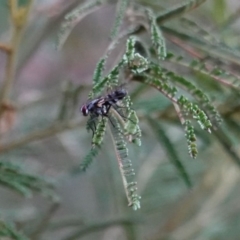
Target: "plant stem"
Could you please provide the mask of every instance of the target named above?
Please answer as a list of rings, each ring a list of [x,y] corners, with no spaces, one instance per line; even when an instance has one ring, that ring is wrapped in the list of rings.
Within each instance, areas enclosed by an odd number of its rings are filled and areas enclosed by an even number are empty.
[[[67,130],[70,130],[81,126],[83,123],[79,121],[76,121],[72,122],[68,122],[56,124],[47,128],[43,130],[36,131],[28,135],[16,140],[14,140],[10,142],[0,146],[0,153],[6,152],[17,148],[25,145],[34,141],[36,141],[44,139],[52,136]]]
[[[36,228],[30,235],[30,236],[32,240],[36,240],[40,239],[41,236],[44,232],[48,226],[49,222],[53,216],[59,208],[59,203],[57,202],[58,203],[53,203],[48,210],[43,216],[39,224]]]
[[[9,4],[10,16],[12,24],[12,36],[10,42],[10,46],[3,48],[4,45],[1,45],[3,50],[4,48],[8,55],[6,66],[6,71],[5,78],[0,91],[0,106],[1,106],[3,102],[8,102],[9,97],[13,83],[15,75],[15,72],[16,58],[22,34],[24,28],[28,18],[29,12],[32,2],[32,0],[29,0],[28,5],[27,3],[25,7],[18,7],[18,1],[16,0],[9,0]],[[0,116],[3,112],[3,110],[1,107],[0,110]]]
[[[13,36],[12,35],[11,51],[8,52],[8,57],[6,67],[6,72],[4,81],[1,89],[0,96],[0,102],[2,103],[6,101],[7,101],[8,98],[10,93],[11,87],[13,83],[14,77],[14,73],[15,63],[16,53],[17,47],[19,43],[20,39],[20,35],[18,30],[16,29],[14,29]]]

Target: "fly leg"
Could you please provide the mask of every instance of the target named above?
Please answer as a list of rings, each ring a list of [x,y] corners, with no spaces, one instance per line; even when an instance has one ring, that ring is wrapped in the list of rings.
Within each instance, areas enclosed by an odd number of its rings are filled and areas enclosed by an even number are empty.
[[[106,108],[102,110],[102,116],[107,117],[111,123],[114,128],[115,128],[115,126],[108,114],[111,107],[111,104],[107,103],[105,105]]]
[[[87,128],[91,130],[92,132],[92,137],[93,137],[96,130],[95,120],[94,122],[94,120],[90,120],[88,123],[88,124]]]
[[[96,129],[96,120],[98,117],[98,115],[96,114],[92,114],[91,113],[90,118],[87,123],[87,129],[91,129],[92,133],[92,137],[94,136]]]
[[[112,106],[114,109],[122,118],[132,122],[132,123],[136,124],[136,122],[135,122],[131,119],[126,117],[121,113],[120,112],[118,109],[120,106],[116,105],[118,104],[113,104]],[[123,108],[125,108],[124,106]]]
[[[106,114],[103,115],[103,116],[108,118],[113,127],[115,128],[115,126],[111,119],[111,117],[110,117]]]

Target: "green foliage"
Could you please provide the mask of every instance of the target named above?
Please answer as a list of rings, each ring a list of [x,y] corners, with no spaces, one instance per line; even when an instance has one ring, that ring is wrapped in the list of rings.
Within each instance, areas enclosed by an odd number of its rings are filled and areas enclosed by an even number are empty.
[[[19,240],[28,240],[28,238],[22,234],[18,232],[17,231],[13,225],[8,223],[8,224],[5,222],[1,220],[0,221],[0,239],[4,239]]]
[[[111,32],[111,38],[115,38],[117,35],[119,31],[119,29],[122,23],[124,16],[125,13],[127,9],[129,2],[129,0],[118,0],[117,7],[117,11],[115,19],[115,22],[113,28]]]
[[[226,13],[227,5],[226,0],[214,0],[213,3],[212,9],[213,15],[215,19],[218,23],[222,23],[224,21],[226,17]]]
[[[32,15],[31,22],[25,24],[32,1],[22,0],[4,1],[0,4],[8,14],[2,14],[1,23],[5,21],[4,16],[10,16],[10,42],[0,42],[0,49],[6,57],[6,71],[1,88],[0,114],[1,154],[9,151],[9,155],[1,157],[6,161],[0,161],[0,185],[28,197],[37,192],[52,196],[52,183],[13,164],[14,160],[33,158],[43,164],[59,155],[70,165],[73,157],[81,160],[80,166],[64,175],[59,170],[57,164],[47,169],[46,173],[54,174],[58,180],[70,180],[73,175],[84,172],[89,168],[100,151],[104,150],[103,157],[105,161],[97,161],[98,167],[93,176],[89,175],[81,178],[82,184],[92,182],[92,187],[81,188],[70,185],[76,191],[86,190],[80,197],[85,197],[76,204],[78,209],[83,209],[80,219],[60,219],[59,228],[68,227],[69,234],[65,239],[77,239],[90,233],[116,225],[122,228],[126,239],[140,239],[141,226],[136,230],[134,224],[154,216],[154,223],[160,222],[157,239],[192,239],[219,238],[217,231],[231,233],[223,239],[238,238],[239,234],[233,235],[223,223],[210,234],[211,215],[219,214],[217,205],[228,203],[226,191],[233,192],[237,195],[237,191],[230,191],[238,179],[236,171],[229,165],[228,156],[240,167],[240,159],[238,151],[240,126],[239,121],[239,86],[240,47],[237,29],[232,30],[229,26],[239,18],[239,9],[226,21],[227,1],[219,0],[213,1],[213,10],[204,8],[206,19],[202,20],[201,11],[189,17],[184,14],[202,5],[207,0],[191,0],[172,6],[171,1],[153,1],[149,0],[133,1],[126,0],[110,1],[105,0],[65,1],[58,1],[49,7],[48,3],[36,10],[45,13]],[[116,14],[112,26],[110,37],[99,34],[99,39],[90,39],[92,34],[86,34],[82,39],[90,56],[96,56],[101,50],[96,48],[103,46],[98,40],[109,40],[108,46],[93,71],[92,84],[80,76],[73,80],[78,81],[79,85],[74,84],[71,79],[65,82],[61,92],[54,84],[54,89],[58,91],[55,97],[51,95],[48,107],[45,101],[46,111],[38,110],[47,95],[41,91],[30,105],[35,106],[27,114],[22,112],[28,108],[19,100],[21,96],[10,91],[22,68],[29,59],[60,22],[57,49],[61,48],[75,26],[88,15],[88,24],[104,25],[101,14],[113,9],[112,5],[116,6]],[[27,239],[17,231],[22,229],[30,239],[45,239],[53,236],[51,216],[54,212],[53,208],[42,215],[42,209],[36,207],[32,214],[31,207],[36,204],[34,198],[31,203],[27,200],[27,215],[24,208],[18,212],[12,207],[1,210],[1,217],[16,222],[16,229],[6,222],[0,221],[0,239]],[[107,97],[112,92],[122,87],[127,93],[124,99],[113,102],[109,112],[104,116],[90,112],[86,127],[93,133],[86,156],[81,156],[85,146],[78,130],[85,125],[85,119],[79,115],[80,103]],[[122,204],[120,191],[116,188],[119,176],[112,167],[112,161],[106,161],[114,149],[129,207],[135,210],[140,209],[140,195],[144,197],[141,201],[142,210],[137,213],[137,222],[126,209],[126,201]],[[74,44],[67,46],[65,53],[72,49],[67,56],[72,58],[64,68],[64,75],[72,76],[72,70],[79,70],[82,66],[75,66],[75,60],[82,56],[81,41],[73,34],[72,39]],[[200,196],[208,197],[201,210],[207,210],[220,191],[222,195],[215,202],[216,207],[207,213],[207,221],[203,227],[200,222],[203,212],[198,209]],[[52,125],[38,131],[30,131],[32,125],[39,127],[38,121],[44,120],[45,125],[48,114],[56,111],[55,104],[59,100],[58,113],[51,118]],[[195,160],[198,154],[202,157],[206,148],[211,145],[216,147],[210,161],[185,161],[189,154]],[[192,186],[191,178],[200,182],[199,187],[190,192],[185,189],[176,172],[188,187]],[[39,141],[68,130],[77,130],[62,134],[53,139],[54,147]],[[165,164],[154,150],[158,151],[163,149],[170,164]],[[114,148],[102,145],[110,138],[104,138],[109,129]],[[100,220],[92,222],[85,221],[84,211],[87,219],[90,211],[91,216],[94,210],[94,219],[100,216]],[[223,210],[222,216],[230,216],[236,208],[235,200],[228,212]],[[103,211],[105,216],[117,215],[116,220],[101,219]],[[174,204],[173,200],[177,200],[174,207],[174,214],[167,214],[167,208],[171,209]],[[207,165],[205,175],[200,173],[203,162]],[[138,169],[137,177],[140,188],[138,192],[134,169]],[[166,215],[158,215],[155,220],[155,213],[162,211],[162,206]],[[183,226],[187,226],[197,231],[184,231]],[[23,150],[19,147],[37,141]],[[218,155],[218,150],[229,155],[224,157]],[[64,80],[58,74],[57,83]],[[92,201],[82,204],[89,196]],[[36,27],[37,34],[29,34]],[[132,162],[129,158],[129,152],[133,153]],[[72,204],[76,195],[69,197]],[[16,9],[16,3],[25,8]],[[85,58],[86,70],[90,66]],[[226,159],[228,166],[224,165],[221,161]],[[209,21],[214,18],[219,25]],[[142,147],[138,150],[131,143]],[[80,31],[85,22],[78,25]],[[12,123],[16,115],[17,124]],[[233,222],[238,223],[236,219],[234,213]],[[197,218],[191,214],[201,214]],[[87,101],[85,92],[89,93]],[[43,22],[40,15],[46,18]],[[220,125],[223,119],[226,124]],[[183,197],[184,190],[188,195]],[[32,120],[30,115],[36,115]],[[178,201],[179,195],[183,201]],[[89,205],[91,209],[83,208]],[[13,152],[17,147],[19,151]],[[213,12],[214,16],[208,16]]]
[[[120,0],[116,1],[98,0],[91,0],[79,4],[74,2],[68,6],[69,12],[63,12],[63,19],[59,30],[57,48],[61,48],[73,29],[83,18],[105,6],[116,3],[116,16],[112,25],[110,42],[105,52],[98,62],[92,77],[92,86],[89,91],[89,85],[82,83],[77,87],[69,80],[63,87],[62,95],[58,115],[53,119],[60,122],[66,127],[54,128],[39,135],[34,133],[21,140],[5,146],[0,146],[0,151],[7,151],[32,141],[41,139],[81,125],[82,120],[72,128],[70,122],[79,108],[79,99],[83,96],[81,91],[88,87],[88,100],[94,100],[102,95],[103,99],[118,88],[128,89],[127,95],[122,100],[112,104],[111,108],[107,115],[101,116],[91,113],[86,125],[87,129],[93,132],[90,149],[77,168],[72,173],[84,172],[88,169],[102,148],[106,131],[110,129],[116,157],[129,206],[136,210],[140,208],[140,200],[135,179],[135,171],[129,158],[129,148],[132,142],[141,147],[137,160],[141,160],[143,151],[146,165],[151,157],[145,153],[146,148],[141,142],[142,133],[146,139],[148,145],[148,133],[149,127],[155,135],[157,148],[161,145],[165,152],[168,159],[175,168],[187,187],[191,187],[192,183],[187,169],[189,169],[177,152],[177,148],[182,147],[183,153],[188,151],[191,158],[195,159],[198,153],[212,141],[208,133],[212,133],[228,154],[234,159],[236,163],[240,164],[238,153],[233,149],[233,143],[237,142],[239,126],[237,113],[239,105],[239,78],[236,72],[240,63],[239,42],[235,50],[222,42],[223,36],[212,33],[196,21],[182,16],[187,12],[201,5],[207,0],[190,0],[175,6],[163,8],[160,1],[138,1]],[[10,162],[0,162],[0,184],[27,197],[31,196],[35,192],[52,195],[52,184],[43,178],[30,174]],[[10,239],[26,239],[10,225],[0,221],[0,235]],[[175,143],[166,126],[181,127],[185,132],[185,139],[183,133],[179,133],[179,137],[188,143],[183,146]],[[4,51],[9,59],[17,52],[19,43],[15,46],[5,45],[1,43],[0,48]],[[145,185],[149,184],[154,167],[143,166],[144,177],[139,174],[138,179],[145,178]],[[225,128],[221,126],[222,117],[218,110],[219,102],[223,105],[220,109],[224,118],[228,118],[227,127],[232,128],[236,136],[232,137]],[[226,1],[214,1],[214,12],[226,13]],[[46,216],[35,232],[42,232],[50,217]],[[67,239],[75,239],[86,231],[87,227],[72,235]],[[12,7],[9,15],[16,17],[21,11],[15,13],[14,1],[11,1]],[[218,24],[224,21],[224,13],[216,17]],[[100,193],[109,188],[103,183],[102,188],[97,189]],[[149,191],[148,186],[144,189],[141,184],[141,196],[145,191]],[[116,49],[119,53],[114,52],[114,60],[108,56]],[[197,147],[197,136],[202,140]],[[156,95],[152,95],[153,89],[157,90]],[[129,234],[128,239],[138,239],[133,237]],[[161,191],[163,189],[154,189],[154,192]],[[110,148],[103,154],[107,155]],[[14,56],[12,66],[15,66]],[[144,199],[143,204],[149,200]],[[13,29],[18,29],[16,24]],[[23,16],[27,19],[27,13]],[[230,103],[234,103],[229,109]],[[155,204],[152,204],[155,212]],[[41,238],[38,236],[33,239]],[[19,1],[23,3],[28,1]]]
[[[196,137],[194,131],[194,127],[192,125],[190,120],[186,120],[185,123],[185,135],[187,140],[189,153],[191,157],[195,159],[197,157],[198,149],[197,151]]]
[[[200,109],[198,105],[191,102],[185,97],[184,96],[180,96],[178,99],[178,103],[182,108],[185,113],[191,115],[193,119],[196,119],[202,129],[207,130],[210,134],[211,132],[212,123],[211,122],[203,110]]]
[[[108,116],[112,130],[113,140],[116,147],[116,154],[119,164],[125,190],[129,205],[136,211],[140,207],[140,198],[136,193],[136,183],[132,179],[134,172],[131,166],[131,161],[128,157],[128,151],[124,136],[130,142],[136,143],[139,147],[141,144],[141,131],[138,124],[139,122],[136,112],[130,108],[132,104],[129,94],[123,99],[121,108],[126,110],[120,111],[112,110],[111,116]],[[141,58],[144,61],[139,64],[132,64],[137,59],[135,58],[141,56],[137,53],[135,53],[135,38],[129,38],[126,47],[126,52],[116,66],[104,77],[102,77],[103,67],[106,57],[102,58],[96,68],[93,83],[93,89],[89,94],[90,99],[102,93],[105,88],[111,89],[118,85],[121,70],[128,68],[133,72],[140,73],[147,70],[146,62]],[[103,117],[101,121],[97,119],[94,125],[99,121],[95,132],[92,138],[92,147],[90,151],[82,162],[80,167],[81,171],[85,171],[92,162],[93,158],[98,154],[98,148],[102,145],[104,135],[106,130],[107,118]],[[90,129],[92,125],[92,122],[96,120],[89,118],[87,128]],[[113,115],[115,115],[121,122],[121,128],[119,123]],[[124,117],[125,113],[127,117]]]
[[[213,122],[214,121],[215,124],[219,124],[223,121],[222,120],[218,112],[214,106],[212,105],[210,100],[206,93],[205,93],[199,88],[191,82],[182,76],[180,76],[171,71],[166,70],[168,69],[163,69],[164,75],[169,79],[192,95],[201,105],[206,111],[206,112]]]
[[[113,89],[120,84],[120,77],[124,74],[126,79],[144,83],[158,90],[173,103],[180,121],[185,129],[189,153],[192,158],[196,158],[197,152],[196,138],[191,120],[192,119],[196,120],[201,128],[210,132],[213,127],[221,122],[219,114],[207,95],[198,87],[183,76],[160,65],[156,64],[156,60],[173,61],[176,63],[183,63],[183,57],[175,57],[175,54],[169,53],[167,54],[165,41],[159,27],[159,22],[179,15],[199,5],[202,1],[192,1],[167,11],[160,15],[156,16],[150,8],[145,9],[149,25],[151,44],[149,48],[155,50],[151,52],[151,56],[144,57],[137,51],[136,46],[137,41],[142,41],[131,35],[127,40],[125,52],[115,65],[106,76],[102,76],[108,53],[100,60],[96,67],[93,78],[93,88],[89,95],[90,100],[99,95],[106,89]],[[111,128],[116,150],[121,172],[128,200],[130,205],[136,201],[133,208],[137,210],[139,202],[139,198],[134,191],[132,193],[128,191],[127,185],[133,181],[126,178],[127,175],[132,173],[133,169],[125,169],[126,162],[130,168],[131,164],[128,159],[128,151],[124,136],[129,141],[141,146],[141,131],[137,113],[132,108],[132,102],[128,94],[122,102],[121,107],[126,109],[120,112],[112,111],[111,121]],[[171,141],[160,125],[155,122],[152,118],[147,117],[149,125],[156,130],[157,137],[165,148],[170,160],[176,167],[187,186],[191,186],[191,181],[184,167],[179,158]],[[83,170],[88,167],[96,155],[95,148],[101,145],[106,128],[107,121],[98,123],[97,130],[92,139],[93,147],[81,165]],[[117,33],[123,16],[121,11],[116,20],[114,33]],[[204,66],[202,67],[198,64],[195,65],[191,63],[186,66],[209,73]],[[193,101],[184,95],[178,93],[183,90],[192,96],[196,102]],[[124,1],[119,1],[119,4],[128,4]],[[144,52],[148,52],[148,50],[144,48]],[[122,117],[126,113],[126,119]],[[125,5],[121,5],[122,9]]]
[[[126,57],[126,61],[130,62],[132,58],[133,59],[134,59],[135,51],[135,45],[136,41],[135,37],[129,37],[127,40],[126,47],[126,51],[125,55]]]
[[[94,84],[92,92],[90,92],[89,96],[91,96],[91,98],[100,94],[101,94],[105,87],[106,88],[112,86],[117,86],[118,84],[119,72],[122,67],[123,67],[124,62],[122,59],[109,73],[106,77],[102,78],[100,81],[95,84]],[[97,67],[99,67],[98,65]]]
[[[61,48],[73,29],[80,20],[87,16],[89,14],[97,10],[100,5],[105,1],[103,0],[94,0],[92,1],[88,1],[84,4],[81,3],[80,5],[75,8],[65,16],[64,20],[61,25],[60,28],[58,35],[57,45],[57,49],[61,49]]]
[[[129,141],[135,143],[139,146],[141,146],[141,136],[142,136],[140,127],[139,126],[139,121],[137,115],[137,114],[134,110],[130,110],[128,114],[128,119],[126,123],[125,122],[124,130],[124,134],[128,136]]]
[[[144,74],[144,79],[141,81],[157,89],[167,97],[171,100],[175,101],[174,100],[174,96],[177,94],[177,90],[178,91],[176,87],[171,85],[169,82],[165,81],[162,81],[158,78],[160,77],[152,77],[152,76],[148,74]]]
[[[127,95],[122,101],[124,106],[127,117],[125,120],[127,120],[124,124],[124,129],[123,127],[124,134],[127,138],[129,142],[135,143],[137,146],[141,146],[141,137],[142,135],[141,130],[139,124],[139,120],[136,111],[131,108],[131,107],[133,104],[129,95]]]
[[[126,52],[123,58],[125,61],[127,66],[134,74],[138,74],[143,72],[148,69],[148,60],[144,57],[138,53],[137,54],[135,48],[136,40],[134,37],[130,37],[127,41],[126,46]]]
[[[105,117],[103,117],[101,121],[100,120],[98,124],[97,125],[96,130],[92,139],[92,145],[95,146],[99,146],[97,147],[101,146],[102,142],[103,142],[103,138],[105,134],[106,130],[107,118]]]
[[[190,62],[186,61],[183,56],[177,56],[173,53],[168,52],[167,56],[167,60],[181,66],[191,69],[197,73],[198,73],[207,77],[216,82],[220,82],[222,84],[234,89],[239,89],[239,78],[235,75],[229,72],[224,69],[217,66],[213,67],[204,63],[204,61],[195,59]],[[212,38],[212,36],[211,36],[207,38]],[[220,43],[214,43],[216,44],[214,45],[218,44]]]
[[[103,138],[105,134],[106,130],[106,127],[108,120],[106,117],[103,117],[102,120],[97,123],[97,125],[96,129],[92,138],[92,146],[89,152],[81,163],[79,169],[74,170],[74,172],[81,172],[86,171],[88,167],[92,164],[94,158],[98,155],[99,149],[100,149],[103,142]],[[89,125],[92,125],[92,123],[88,123],[87,128],[89,128]],[[90,119],[89,119],[90,121],[92,120]]]
[[[101,80],[105,65],[106,61],[105,57],[104,59],[103,57],[98,63],[94,72],[93,80],[93,84],[95,84],[99,82]]]
[[[98,154],[99,148],[95,146],[92,146],[92,147],[89,152],[85,157],[81,163],[79,169],[74,169],[74,172],[82,172],[86,171],[91,164],[92,164],[93,160]]]
[[[49,181],[46,180],[41,177],[36,176],[23,172],[21,168],[9,162],[0,162],[0,184],[5,187],[9,188],[27,197],[31,197],[33,192],[39,192],[47,196],[54,197],[53,190],[53,184]]]
[[[156,18],[151,10],[147,9],[146,12],[149,19],[152,44],[156,52],[158,59],[160,59],[164,60],[166,56],[166,46],[165,41],[162,34],[160,29],[156,22]]]
[[[130,159],[128,157],[128,152],[127,145],[124,139],[122,130],[121,129],[120,125],[115,117],[111,116],[112,121],[114,125],[114,127],[112,126],[111,130],[114,143],[115,147],[116,155],[124,187],[128,201],[128,206],[132,207],[134,211],[140,208],[140,201],[141,197],[136,193],[137,189],[136,184],[137,186],[137,182],[133,181],[133,176],[134,178],[135,173],[132,167],[132,163]]]

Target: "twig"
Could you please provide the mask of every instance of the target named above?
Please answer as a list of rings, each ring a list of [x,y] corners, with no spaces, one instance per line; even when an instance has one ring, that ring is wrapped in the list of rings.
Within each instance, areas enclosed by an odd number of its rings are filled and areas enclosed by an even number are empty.
[[[25,145],[34,141],[39,141],[65,131],[68,130],[70,130],[79,127],[83,125],[83,122],[81,121],[74,121],[72,122],[58,123],[43,130],[36,131],[28,135],[16,140],[13,140],[12,142],[4,144],[5,145],[0,146],[0,153],[3,153],[14,149]]]
[[[127,186],[128,185],[127,180],[124,174],[123,167],[123,165],[121,157],[119,154],[118,149],[117,151],[117,146],[116,146],[112,130],[111,129],[110,127],[110,133],[112,141],[114,145],[114,149],[115,153],[118,163],[120,172],[122,179],[123,184],[124,186],[124,190],[129,204],[130,202],[131,204],[131,198],[130,198],[128,193]]]
[[[30,234],[30,238],[33,240],[35,240],[39,239],[41,235],[42,235],[44,231],[48,226],[48,224],[50,220],[54,213],[58,210],[59,206],[59,203],[57,202],[55,203],[53,203],[45,214],[42,218],[39,224],[34,231]]]
[[[13,84],[15,72],[15,67],[16,57],[23,30],[27,21],[32,2],[32,0],[29,0],[25,7],[18,7],[18,1],[16,0],[9,0],[9,4],[10,16],[12,24],[12,34],[10,46],[8,46],[4,48],[2,44],[2,49],[6,49],[5,50],[8,54],[5,77],[0,92],[0,105],[1,106],[3,102],[8,102],[8,100],[11,90],[11,88]],[[3,112],[3,109],[0,107],[0,116]]]
[[[72,227],[81,227],[86,225],[85,221],[81,218],[77,217],[65,217],[67,218],[62,218],[58,220],[53,221],[49,224],[48,229],[48,230],[53,231],[58,231],[60,229]]]
[[[158,86],[152,83],[148,83],[144,82],[143,78],[138,76],[135,76],[130,80],[139,82],[144,83],[153,87],[163,94],[166,97],[172,102],[176,104],[178,104],[178,103],[177,99],[173,97],[173,96],[162,89]]]
[[[182,113],[180,108],[178,104],[174,103],[173,104],[173,105],[177,114],[182,125],[184,125],[185,121],[185,120]]]

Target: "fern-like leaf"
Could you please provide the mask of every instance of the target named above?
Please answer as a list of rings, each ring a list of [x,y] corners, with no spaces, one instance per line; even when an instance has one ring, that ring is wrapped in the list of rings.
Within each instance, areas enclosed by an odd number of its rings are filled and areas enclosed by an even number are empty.
[[[103,142],[103,138],[105,134],[106,130],[106,126],[108,121],[106,120],[109,120],[105,117],[103,117],[101,121],[99,121],[98,125],[97,123],[97,127],[96,130],[92,139],[92,145],[95,146],[99,146],[97,147],[101,146],[102,142]]]
[[[114,24],[113,28],[111,32],[111,37],[112,39],[116,37],[119,31],[119,29],[121,25],[126,11],[129,3],[129,0],[118,0],[117,9],[117,11]]]
[[[220,115],[216,109],[212,104],[208,96],[199,88],[194,84],[182,76],[180,76],[171,71],[169,71],[166,69],[161,70],[163,71],[166,78],[169,79],[191,94],[192,94],[195,98],[201,105],[206,112],[209,118],[217,124],[215,125],[219,125],[222,121]],[[160,76],[163,77],[163,74]]]
[[[22,171],[20,167],[8,162],[0,162],[0,184],[13,190],[27,197],[31,197],[33,192],[35,191],[51,197],[56,197],[53,193],[53,184],[49,181],[37,176],[31,175]]]
[[[204,111],[201,109],[200,109],[198,105],[191,102],[185,97],[184,96],[180,96],[178,99],[178,103],[186,113],[191,115],[194,118],[192,119],[196,119],[199,124],[201,128],[207,130],[210,134],[211,132],[212,124],[211,122]]]
[[[138,184],[133,180],[133,178],[135,174],[133,168],[132,170],[132,165],[131,161],[128,157],[128,152],[127,145],[123,137],[123,134],[119,124],[116,118],[112,116],[111,117],[111,121],[113,122],[114,126],[111,127],[111,130],[114,143],[115,146],[116,156],[118,160],[118,163],[125,191],[128,201],[128,205],[132,207],[134,211],[140,208],[140,199],[141,197],[136,193],[137,189],[136,185]]]
[[[7,223],[1,220],[0,221],[0,239],[4,240],[4,239],[8,240],[6,239],[17,240],[29,240],[28,238],[21,233],[17,231],[13,225],[14,224]]]
[[[89,152],[85,157],[83,161],[81,163],[79,167],[80,168],[74,169],[74,173],[85,172],[89,167],[92,163],[94,158],[98,155],[99,149],[99,147],[92,147]]]
[[[124,64],[124,60],[122,59],[109,73],[108,75],[95,84],[94,84],[92,92],[90,92],[90,96],[93,97],[97,96],[97,95],[101,94],[104,89],[104,88],[109,87],[118,86],[119,76],[119,72],[121,68],[122,68]]]
[[[147,70],[149,66],[148,65],[149,63],[147,59],[138,53],[136,53],[135,48],[136,40],[134,37],[130,37],[127,41],[126,46],[126,52],[124,56],[123,57],[124,62],[125,60],[125,65],[135,74],[139,74]]]
[[[61,48],[70,34],[73,28],[85,17],[91,13],[95,11],[103,4],[104,0],[95,0],[93,1],[88,1],[84,4],[82,4],[82,3],[66,15],[64,20],[60,27],[59,33],[58,34],[57,45],[57,49],[61,49]]]
[[[98,154],[99,150],[101,147],[103,142],[103,138],[105,134],[106,130],[107,121],[108,119],[104,117],[101,121],[98,122],[97,126],[92,139],[92,146],[89,152],[85,157],[81,163],[79,167],[80,168],[74,169],[74,170],[75,173],[79,172],[83,172],[87,170],[90,165],[92,164],[93,160]]]
[[[190,120],[186,120],[184,126],[185,124],[185,135],[187,140],[189,153],[191,157],[195,159],[197,157],[198,149],[197,151],[196,137],[194,131],[194,127],[192,125]]]
[[[156,18],[153,13],[150,9],[147,9],[146,12],[149,20],[150,26],[150,30],[152,43],[157,55],[158,59],[162,59],[164,60],[166,56],[167,51],[166,50],[166,46],[165,41],[161,32],[160,28],[157,24],[156,22]]]
[[[104,70],[106,62],[106,58],[102,58],[98,63],[94,72],[93,80],[93,84],[94,84],[98,83],[101,79],[102,78],[102,74]]]

